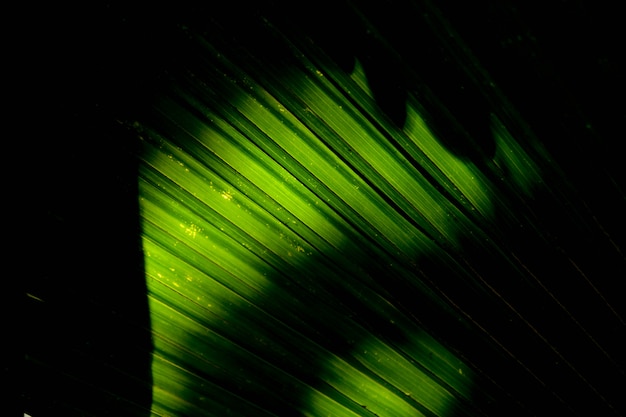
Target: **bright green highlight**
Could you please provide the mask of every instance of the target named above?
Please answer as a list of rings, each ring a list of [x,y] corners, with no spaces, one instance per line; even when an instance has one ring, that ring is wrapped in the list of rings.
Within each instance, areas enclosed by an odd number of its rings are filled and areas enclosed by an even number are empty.
[[[455,186],[461,194],[460,198],[465,199],[469,202],[472,210],[477,210],[485,218],[491,217],[493,213],[492,195],[495,191],[483,173],[471,162],[466,162],[455,156],[436,140],[420,116],[412,106],[407,106],[407,120],[405,131],[408,137],[423,150],[425,154]]]
[[[496,140],[497,149],[494,161],[498,166],[506,172],[508,180],[512,181],[514,187],[527,196],[530,196],[536,187],[542,184],[542,176],[539,168],[537,164],[514,139],[500,120],[493,116],[491,126],[495,142]]]

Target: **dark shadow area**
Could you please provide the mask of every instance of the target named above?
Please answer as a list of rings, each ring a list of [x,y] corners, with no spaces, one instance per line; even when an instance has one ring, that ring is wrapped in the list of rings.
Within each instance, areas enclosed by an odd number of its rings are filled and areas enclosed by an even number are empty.
[[[463,4],[443,1],[438,3],[443,12],[523,117],[562,170],[571,189],[553,190],[553,194],[537,194],[528,204],[538,221],[546,241],[535,246],[518,244],[520,253],[526,254],[525,263],[541,272],[539,278],[588,327],[599,344],[611,352],[621,377],[615,379],[617,392],[624,389],[624,360],[620,357],[625,345],[624,309],[622,285],[624,273],[624,255],[626,227],[621,215],[626,209],[624,170],[621,160],[622,132],[626,119],[621,100],[625,92],[624,51],[620,41],[625,36],[617,9],[603,3],[568,1],[551,4],[512,1]],[[592,304],[589,295],[598,291],[607,303]],[[519,237],[519,232],[510,236],[524,242],[524,233]],[[492,30],[476,31],[476,26],[486,26]],[[611,305],[612,313],[607,313],[607,305]],[[601,371],[596,377],[602,379]]]
[[[20,374],[21,412],[35,416],[149,416],[152,394],[150,365],[152,344],[141,246],[137,183],[136,134],[123,127],[118,120],[142,107],[144,86],[152,85],[152,68],[143,64],[144,45],[124,27],[123,15],[108,15],[105,6],[66,7],[38,7],[28,25],[34,43],[24,58],[30,67],[22,87],[33,95],[25,97],[28,124],[15,131],[24,147],[25,191],[34,216],[28,220],[34,234],[28,252],[22,304],[25,314],[21,322],[24,352],[24,364]]]
[[[619,22],[619,13],[612,7],[602,3],[567,1],[551,4],[512,1],[498,2],[483,1],[477,3],[460,5],[455,2],[440,1],[439,7],[484,66],[553,156],[592,213],[609,233],[618,247],[624,248],[624,223],[619,219],[624,203],[623,169],[620,159],[621,132],[625,117],[620,99],[626,90],[623,67],[624,53],[620,40],[624,35],[624,28]],[[492,29],[482,31],[474,30],[478,25]]]
[[[425,107],[425,118],[445,146],[455,154],[480,165],[495,152],[489,125],[490,104],[433,35],[426,11],[403,3],[387,8],[362,9],[382,31],[379,39],[345,5],[326,2],[303,9],[280,2],[251,6],[227,2],[223,8],[186,1],[171,9],[161,5],[149,10],[117,6],[90,7],[86,10],[53,10],[54,19],[41,23],[40,70],[37,81],[38,96],[33,102],[35,170],[30,185],[42,227],[31,251],[34,268],[27,279],[24,322],[26,365],[22,395],[26,411],[34,417],[46,415],[149,415],[151,400],[150,354],[152,347],[140,237],[135,136],[117,120],[141,118],[154,97],[187,70],[203,63],[188,35],[193,31],[216,40],[216,44],[255,51],[257,61],[246,64],[270,66],[280,80],[289,51],[269,33],[260,16],[268,16],[286,33],[309,38],[349,73],[357,60],[362,63],[379,107],[399,126],[404,125],[407,91],[417,92]],[[527,223],[510,225],[508,213],[495,213],[503,246],[535,275],[529,277],[493,252],[493,246],[479,247],[471,239],[464,245],[465,259],[477,272],[471,281],[450,263],[424,258],[416,260],[412,274],[455,303],[467,316],[446,313],[431,298],[416,290],[414,283],[383,266],[387,260],[366,256],[347,245],[341,251],[371,275],[373,292],[381,292],[425,330],[469,364],[489,377],[490,394],[475,392],[471,405],[462,402],[454,415],[618,415],[625,411],[607,409],[607,402],[619,407],[624,378],[623,325],[608,305],[624,318],[621,287],[624,274],[624,184],[616,147],[624,116],[613,106],[615,91],[624,87],[615,63],[620,50],[606,27],[619,27],[611,13],[594,14],[594,23],[581,36],[578,24],[553,32],[548,29],[563,11],[510,3],[497,7],[488,2],[471,9],[441,2],[442,10],[557,160],[574,188],[563,196],[541,192],[520,204],[519,215],[542,228],[530,231]],[[288,275],[275,277],[276,293],[268,292],[267,313],[280,315],[280,308],[271,301],[289,294],[303,306],[301,333],[321,342],[330,353],[347,359],[360,340],[343,338],[341,331],[354,323],[393,346],[402,346],[406,338],[365,301],[341,285],[320,281],[317,288],[293,288]],[[213,381],[280,416],[296,416],[309,395],[303,387],[292,384],[295,378],[314,387],[324,385],[310,370],[324,371],[324,358],[298,357],[271,351],[265,359],[291,374],[267,381],[262,366],[246,387],[226,381]],[[547,294],[546,287],[590,333],[597,346]],[[301,271],[316,271],[326,259],[312,259]],[[503,302],[503,298],[538,328],[529,327]],[[244,309],[232,312],[231,321],[252,314]],[[477,290],[480,279],[498,293]],[[349,311],[351,315],[329,321],[335,311]],[[318,296],[328,291],[341,305]],[[240,340],[241,347],[255,348],[254,341]],[[259,331],[270,339],[275,337],[270,327]],[[534,332],[551,335],[549,345]],[[595,287],[607,300],[591,296]],[[399,53],[390,55],[383,39]],[[590,12],[586,9],[575,15],[580,20]],[[505,353],[492,337],[510,349]],[[307,317],[320,326],[307,327]]]

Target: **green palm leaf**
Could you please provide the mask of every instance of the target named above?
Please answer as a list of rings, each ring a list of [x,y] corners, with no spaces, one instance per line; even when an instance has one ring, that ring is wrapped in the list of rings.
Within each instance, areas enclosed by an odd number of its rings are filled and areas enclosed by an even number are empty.
[[[77,258],[95,255],[101,268],[70,268],[61,246],[51,250],[49,258],[55,266],[26,288],[31,333],[25,361],[33,381],[22,395],[32,416],[51,411],[73,415],[238,416],[439,416],[603,414],[619,416],[624,367],[610,332],[625,326],[607,271],[625,272],[616,217],[588,199],[594,194],[623,207],[624,195],[610,163],[590,176],[605,188],[597,194],[585,191],[571,168],[532,112],[522,105],[493,62],[481,54],[480,35],[474,36],[452,6],[427,2],[401,2],[387,9],[347,2],[332,6],[342,26],[326,15],[327,3],[298,21],[288,5],[273,2],[246,10],[212,11],[205,16],[199,9],[150,22],[149,26],[178,36],[163,58],[178,61],[148,86],[150,97],[94,119],[123,140],[92,146],[124,153],[129,169],[92,178],[93,190],[118,190],[123,176],[124,199],[134,203],[122,207],[86,192],[56,207],[49,198],[49,234],[73,243],[99,217],[101,238],[93,249],[75,249]],[[142,266],[123,266],[137,250],[131,239],[118,249],[108,247],[121,231],[139,238]],[[98,291],[82,280],[82,270],[93,270],[93,282],[102,283]],[[90,157],[80,166],[86,172],[99,153],[89,148]],[[71,171],[54,174],[58,184],[75,177]],[[81,331],[78,310],[94,321]],[[96,166],[107,166],[116,159],[106,154]],[[136,217],[125,223],[114,219],[123,212]],[[503,18],[519,15],[493,6]],[[61,146],[52,154],[73,160]],[[47,349],[44,344],[57,338],[63,342]],[[79,202],[92,210],[67,209]],[[138,273],[146,284],[134,286]]]

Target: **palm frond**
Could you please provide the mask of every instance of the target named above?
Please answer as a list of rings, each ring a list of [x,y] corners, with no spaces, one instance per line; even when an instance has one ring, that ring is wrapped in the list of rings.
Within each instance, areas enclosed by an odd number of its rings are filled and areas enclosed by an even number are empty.
[[[441,416],[621,414],[619,391],[624,382],[624,366],[611,332],[625,328],[624,313],[605,274],[612,270],[618,280],[626,269],[620,235],[612,216],[590,201],[580,182],[532,112],[520,102],[453,9],[427,2],[400,2],[388,10],[348,2],[337,5],[338,21],[350,26],[336,40],[317,25],[323,8],[297,22],[281,2],[230,13],[191,14],[164,20],[184,47],[173,70],[163,73],[146,106],[116,114],[113,124],[139,142],[130,152],[137,164],[125,195],[136,199],[142,266],[149,318],[133,318],[131,296],[116,305],[114,291],[83,297],[84,311],[119,317],[111,329],[123,322],[124,334],[142,333],[142,342],[129,350],[150,356],[149,376],[126,370],[117,350],[102,360],[100,376],[123,375],[129,386],[152,390],[149,401],[118,393],[112,384],[95,383],[93,389],[119,401],[125,413],[164,416]],[[33,392],[42,393],[59,372],[76,389],[91,379],[81,368],[62,370],[74,351],[85,365],[101,359],[97,346],[107,337],[95,325],[86,342],[67,332],[76,343],[55,366],[55,354],[31,348],[26,357],[33,374],[47,376]],[[73,296],[38,283],[27,288],[29,308],[41,315],[54,311],[48,322],[71,320],[73,313],[62,305]],[[624,195],[611,165],[591,176],[610,191],[608,199],[624,206]],[[75,405],[63,397],[61,410],[99,415],[86,398]],[[52,231],[62,231],[70,216],[57,215]],[[98,282],[122,269],[113,265]],[[83,220],[76,221],[73,236],[79,235]]]

